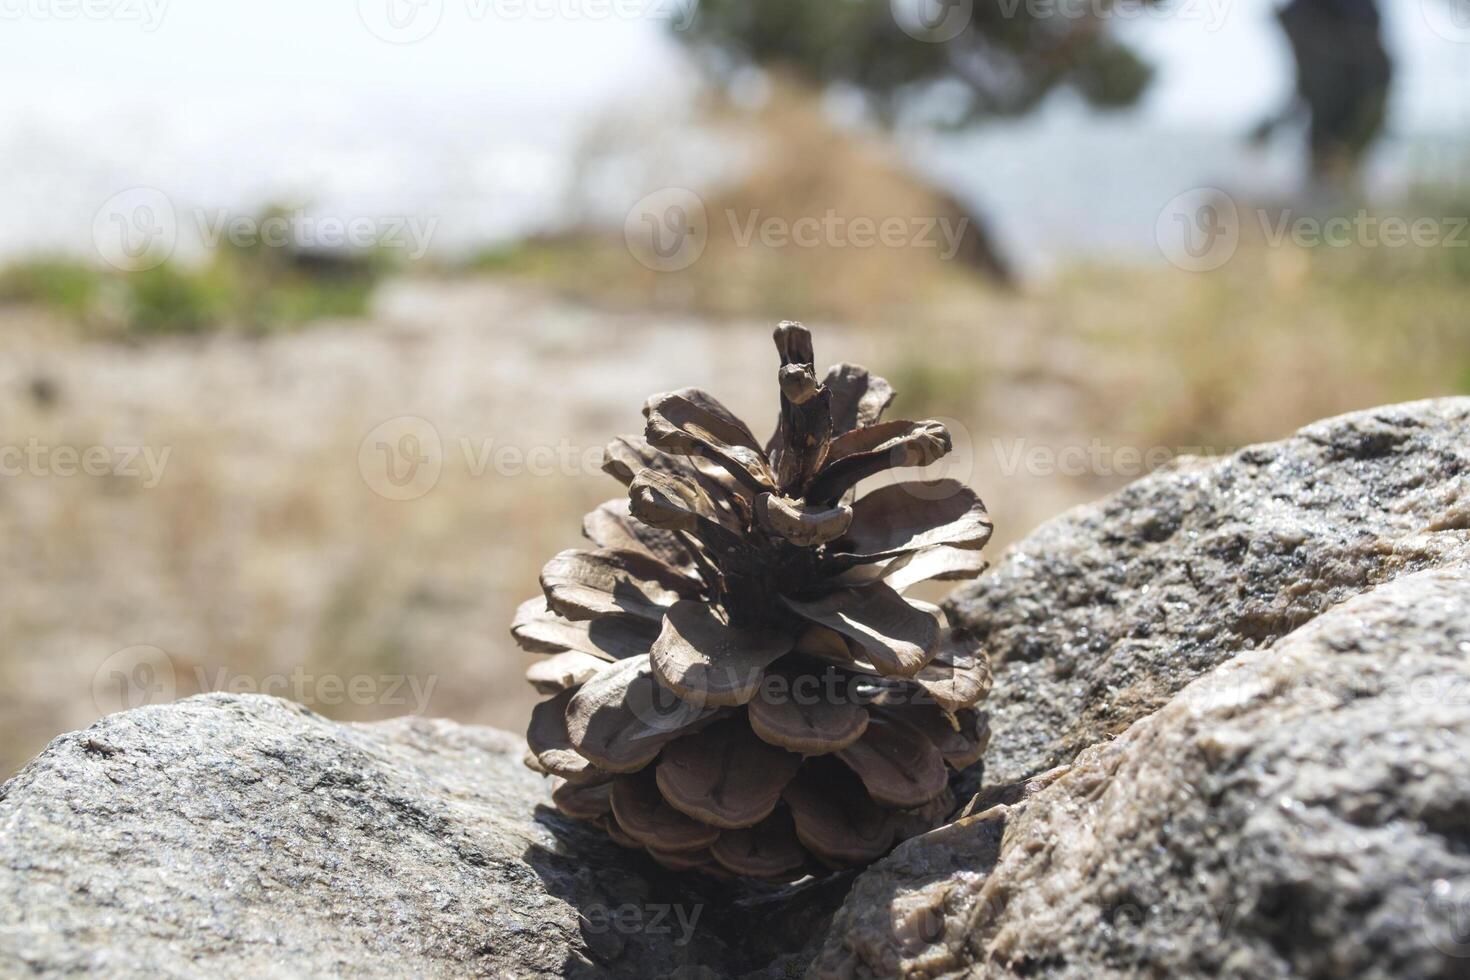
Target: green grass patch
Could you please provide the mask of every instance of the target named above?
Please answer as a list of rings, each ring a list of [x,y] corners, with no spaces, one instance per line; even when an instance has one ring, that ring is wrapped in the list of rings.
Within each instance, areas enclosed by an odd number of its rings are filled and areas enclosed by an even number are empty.
[[[202,266],[168,262],[149,269],[127,272],[106,269],[72,259],[48,257],[18,262],[0,269],[0,304],[39,306],[67,321],[89,336],[137,338],[205,333],[226,330],[254,335],[292,329],[319,319],[363,317],[375,287],[395,265],[382,250],[321,253],[226,245],[214,251]]]
[[[65,258],[40,258],[14,264],[0,270],[0,303],[41,305],[74,317],[82,317],[97,299],[103,276],[95,269]]]

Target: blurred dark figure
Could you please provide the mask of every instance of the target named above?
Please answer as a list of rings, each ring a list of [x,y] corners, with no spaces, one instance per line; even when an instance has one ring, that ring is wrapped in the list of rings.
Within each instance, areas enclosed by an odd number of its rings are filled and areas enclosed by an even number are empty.
[[[1257,139],[1265,139],[1276,127],[1303,112],[1309,113],[1309,145],[1312,179],[1324,185],[1339,185],[1353,179],[1363,156],[1384,125],[1392,67],[1380,35],[1380,15],[1375,0],[1293,0],[1277,14],[1290,45],[1297,69],[1296,98],[1282,114],[1265,122],[1257,131]]]

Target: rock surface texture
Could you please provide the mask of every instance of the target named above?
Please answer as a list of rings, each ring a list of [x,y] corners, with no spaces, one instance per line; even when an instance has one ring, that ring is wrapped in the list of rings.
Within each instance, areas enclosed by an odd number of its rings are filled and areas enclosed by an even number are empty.
[[[983,632],[996,663],[990,755],[966,777],[978,795],[954,822],[907,842],[866,872],[784,889],[673,875],[548,810],[545,784],[521,765],[518,738],[443,721],[342,726],[278,700],[215,695],[123,713],[58,739],[0,793],[0,976],[92,972],[145,976],[774,976],[983,976],[1470,977],[1470,466],[1470,399],[1388,407],[1322,422],[1283,442],[1179,465],[1051,522],[1012,550],[991,574],[951,599],[949,613]]]
[[[709,915],[719,887],[692,896],[675,877],[551,810],[544,780],[523,766],[524,742],[496,730],[418,719],[370,725],[340,725],[278,698],[216,694],[109,716],[84,732],[62,736],[3,789],[0,823],[0,976],[93,973],[110,976],[481,976],[498,977],[710,975],[700,964],[737,965],[752,958],[766,965],[807,938],[801,916],[765,924],[763,900],[802,890],[746,892],[718,918]],[[731,948],[719,937],[746,929],[758,940]]]
[[[1069,761],[1083,748],[1120,733],[1209,669],[1243,651],[1270,645],[1340,601],[1401,575],[1470,556],[1470,400],[1462,397],[1387,407],[1321,421],[1280,442],[1250,447],[1222,460],[1186,460],[1048,523],[1009,550],[994,570],[952,595],[946,611],[981,632],[997,679],[987,704],[994,736],[985,761],[985,782],[1007,784]]]
[[[906,843],[860,878],[835,921],[815,972],[822,976],[925,975],[1107,977],[1464,977],[1470,974],[1470,936],[1463,927],[1470,902],[1470,586],[1470,571],[1460,568],[1420,572],[1348,601],[1269,649],[1249,651],[1191,684],[1165,706],[1118,737],[1085,750],[1063,773],[1015,799]]]

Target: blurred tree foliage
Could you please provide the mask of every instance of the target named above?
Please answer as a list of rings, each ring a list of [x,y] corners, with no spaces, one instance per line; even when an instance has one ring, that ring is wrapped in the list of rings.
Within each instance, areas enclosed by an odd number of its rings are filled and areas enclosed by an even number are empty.
[[[986,117],[1025,114],[1056,88],[1067,86],[1098,107],[1123,107],[1135,102],[1148,83],[1152,69],[1114,37],[1099,14],[1115,6],[1113,0],[904,0],[701,0],[692,25],[679,25],[675,35],[692,46],[715,75],[728,81],[752,66],[777,69],[818,87],[842,85],[863,93],[879,118],[890,123],[916,115],[924,122],[961,126]],[[1155,0],[1123,0],[1136,6]]]

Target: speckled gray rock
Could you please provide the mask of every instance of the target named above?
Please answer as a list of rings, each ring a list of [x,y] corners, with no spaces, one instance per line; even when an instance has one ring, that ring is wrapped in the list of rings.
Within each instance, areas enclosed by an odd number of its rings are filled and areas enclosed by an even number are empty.
[[[1248,651],[1191,684],[1163,708],[1115,739],[1085,750],[1069,768],[1014,800],[907,842],[859,879],[813,972],[820,976],[1241,977],[1449,978],[1470,976],[1470,604],[1470,572],[1459,566],[1411,575],[1350,600],[1267,650]]]
[[[0,976],[96,973],[111,976],[491,976],[707,976],[778,962],[814,937],[842,895],[832,887],[750,890],[703,878],[679,880],[547,808],[545,780],[523,768],[521,739],[494,730],[419,719],[371,725],[336,724],[288,702],[256,696],[210,695],[110,716],[86,731],[62,736],[3,788],[0,811]]]
[[[985,640],[997,681],[987,704],[994,734],[985,762],[985,782],[1010,783],[1070,761],[1079,750],[1118,733],[1165,702],[1193,679],[1243,650],[1269,645],[1335,604],[1394,577],[1470,556],[1470,397],[1389,406],[1318,422],[1281,442],[1251,447],[1222,460],[1190,460],[1131,484],[1113,496],[1062,515],[1011,548],[991,573],[955,592],[946,607],[951,616],[973,626]]]

